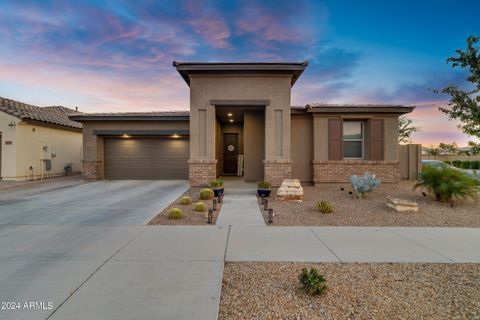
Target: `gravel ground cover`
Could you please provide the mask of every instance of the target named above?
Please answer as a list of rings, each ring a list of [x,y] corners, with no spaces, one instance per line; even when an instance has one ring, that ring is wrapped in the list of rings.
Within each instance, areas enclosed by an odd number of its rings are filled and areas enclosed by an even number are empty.
[[[193,187],[186,191],[183,195],[178,198],[165,209],[152,219],[147,225],[207,225],[208,216],[207,218],[208,208],[213,208],[213,200],[200,200],[198,194],[202,188]],[[176,220],[172,219],[168,219],[168,213],[169,209],[176,207],[183,211],[183,218]],[[194,204],[199,201],[206,203],[207,209],[205,212],[198,212],[193,210]],[[189,205],[184,205],[180,204],[180,199],[185,196],[189,196],[192,200],[192,203]],[[212,224],[215,224],[217,218],[219,214],[222,205],[217,203],[217,210],[213,212],[213,219]]]
[[[219,319],[231,320],[240,319],[373,319],[480,319],[480,264],[342,264],[338,263],[320,264],[280,263],[226,263],[224,271],[220,306]],[[315,267],[326,277],[328,289],[322,296],[309,296],[301,290],[297,277],[303,267]]]
[[[349,194],[350,188],[349,183],[337,184],[323,184],[315,186],[304,186],[304,201],[300,203],[277,202],[275,196],[276,190],[272,190],[272,195],[270,200],[270,207],[274,209],[274,221],[272,225],[295,226],[396,226],[425,227],[429,226],[436,227],[480,227],[480,204],[472,201],[458,201],[455,207],[451,208],[449,204],[436,202],[431,196],[423,196],[421,190],[413,191],[413,182],[403,181],[397,184],[383,184],[376,190],[369,194],[363,199],[356,199]],[[414,213],[398,213],[386,207],[386,196],[392,196],[418,203],[420,212]],[[326,200],[330,202],[333,207],[334,212],[329,214],[320,214],[315,205],[315,201]],[[267,212],[262,210],[265,221],[267,221]]]

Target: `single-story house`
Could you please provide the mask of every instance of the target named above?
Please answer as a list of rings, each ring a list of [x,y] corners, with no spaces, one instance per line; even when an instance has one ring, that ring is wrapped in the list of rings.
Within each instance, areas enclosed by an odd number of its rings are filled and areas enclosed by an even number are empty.
[[[1,167],[0,171],[1,179],[19,181],[40,179],[64,174],[65,166],[71,164],[72,172],[81,172],[82,124],[68,119],[68,114],[79,113],[74,110],[60,106],[39,107],[0,97],[0,151]]]
[[[209,63],[173,62],[174,67],[190,88],[190,110],[179,112],[117,113],[80,114],[69,117],[83,124],[83,165],[85,178],[106,179],[189,179],[192,186],[200,186],[221,175],[242,175],[246,181],[267,180],[278,186],[284,178],[297,178],[305,182],[344,182],[353,174],[363,174],[366,170],[374,173],[386,182],[395,182],[400,179],[399,166],[398,117],[413,110],[413,106],[387,105],[346,105],[310,104],[301,107],[291,106],[291,89],[308,64],[307,62],[291,63],[270,62],[266,63]]]

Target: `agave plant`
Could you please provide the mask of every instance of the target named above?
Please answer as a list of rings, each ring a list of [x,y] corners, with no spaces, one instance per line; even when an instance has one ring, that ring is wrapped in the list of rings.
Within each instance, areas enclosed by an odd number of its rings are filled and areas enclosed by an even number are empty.
[[[424,167],[414,188],[421,188],[434,196],[436,201],[454,203],[455,200],[462,199],[477,199],[480,191],[480,180],[473,178],[458,170],[446,167],[442,167],[424,166]]]

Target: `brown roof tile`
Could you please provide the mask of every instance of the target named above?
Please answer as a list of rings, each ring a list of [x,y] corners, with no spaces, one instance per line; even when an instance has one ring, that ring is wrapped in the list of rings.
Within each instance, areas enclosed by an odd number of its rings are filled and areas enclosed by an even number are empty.
[[[13,100],[0,97],[0,110],[8,114],[16,117],[22,120],[28,119],[38,121],[74,128],[82,129],[82,124],[69,119],[68,115],[75,114],[82,114],[77,111],[61,106],[38,107],[38,106],[31,105]]]

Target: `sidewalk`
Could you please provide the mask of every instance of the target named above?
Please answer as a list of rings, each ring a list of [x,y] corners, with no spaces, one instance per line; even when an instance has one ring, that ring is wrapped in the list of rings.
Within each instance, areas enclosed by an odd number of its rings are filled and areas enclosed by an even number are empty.
[[[0,298],[6,301],[35,301],[39,299],[53,302],[54,310],[15,310],[0,312],[0,319],[125,319],[144,318],[181,319],[216,319],[220,298],[224,263],[244,261],[327,262],[480,263],[480,229],[464,228],[315,227],[219,226],[78,226],[0,225],[0,237],[6,245],[0,248]]]

